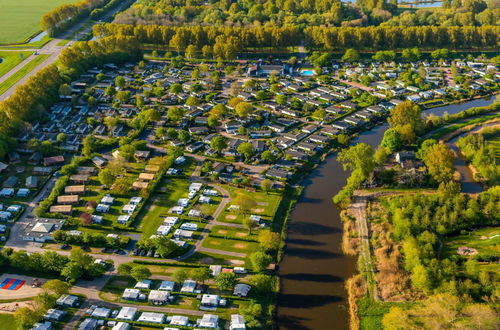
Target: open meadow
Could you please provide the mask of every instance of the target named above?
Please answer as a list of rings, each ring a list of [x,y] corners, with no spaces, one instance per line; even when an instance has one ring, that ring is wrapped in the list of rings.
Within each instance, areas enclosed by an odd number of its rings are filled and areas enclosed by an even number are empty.
[[[76,2],[71,0],[46,0],[42,1],[38,0],[25,0],[21,1],[11,0],[2,0],[0,3],[0,31],[3,31],[0,35],[0,44],[16,43],[20,43],[24,42],[39,31],[40,31],[40,20],[43,15],[52,9],[62,4],[67,3]]]

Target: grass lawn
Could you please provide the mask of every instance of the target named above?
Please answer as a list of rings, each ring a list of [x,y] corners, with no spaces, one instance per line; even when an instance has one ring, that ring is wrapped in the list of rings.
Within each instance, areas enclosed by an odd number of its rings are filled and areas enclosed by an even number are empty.
[[[16,322],[12,314],[0,314],[0,324],[2,324],[2,329],[5,330],[17,330],[18,328],[16,324]]]
[[[244,258],[236,257],[230,257],[226,255],[217,254],[205,252],[195,252],[191,257],[183,261],[186,261],[184,262],[199,263],[211,265],[213,264],[228,265],[233,264],[231,261],[234,261],[234,264],[244,265],[247,268],[251,268],[251,266],[246,265]],[[227,259],[232,259],[230,260]]]
[[[0,94],[2,94],[6,91],[27,74],[30,72],[37,66],[50,56],[49,54],[41,54],[39,55],[29,62],[17,72],[6,80],[1,84],[0,85]]]
[[[219,235],[231,237],[236,237],[248,239],[253,239],[257,240],[258,234],[257,236],[257,231],[253,230],[251,234],[249,235],[247,229],[224,226],[213,226],[211,229],[211,233],[216,234],[214,235]]]
[[[383,315],[390,311],[390,307],[398,306],[404,308],[409,307],[414,303],[410,302],[404,303],[382,302],[377,302],[372,299],[368,295],[358,300],[358,312],[360,320],[360,329],[365,330],[376,330],[383,329],[382,322]]]
[[[479,255],[484,257],[497,256],[500,252],[500,227],[488,227],[475,230],[462,235],[446,238],[443,252],[446,257],[456,255],[457,248],[461,246],[465,246],[476,249]],[[500,265],[497,264],[497,269],[500,270]]]
[[[0,35],[0,44],[15,43],[21,43],[27,41],[27,39],[36,34],[40,29],[40,25],[41,17],[46,13],[58,6],[67,3],[75,3],[75,0],[47,0],[43,1],[37,0],[25,0],[21,1],[13,0],[2,0],[0,3],[0,31],[3,31]]]
[[[179,178],[171,178],[173,179],[168,179],[164,187],[166,187],[166,192],[157,193],[152,196],[147,204],[143,208],[137,217],[141,223],[139,228],[146,238],[156,233],[157,228],[161,225],[165,217],[169,215],[169,209],[176,205],[179,198],[187,197],[188,193],[189,181]]]
[[[29,56],[33,52],[26,51],[20,52],[22,51],[7,52],[9,51],[0,51],[0,77],[7,73],[9,71]],[[20,55],[21,53],[24,57],[22,59]]]
[[[206,237],[202,244],[203,247],[221,250],[226,251],[241,253],[246,253],[248,254],[254,252],[258,247],[258,243],[239,240],[235,240],[227,238],[223,239],[222,238]]]
[[[253,209],[251,213],[262,217],[262,220],[272,222],[282,197],[281,194],[275,193],[271,193],[267,194],[259,191],[251,192],[244,189],[227,185],[223,185],[224,188],[229,191],[231,199],[235,198],[237,195],[242,194],[246,195],[254,200],[258,205]],[[242,223],[245,215],[238,211],[229,209],[233,204],[229,203],[226,209],[220,215],[217,220],[220,222],[235,223]]]

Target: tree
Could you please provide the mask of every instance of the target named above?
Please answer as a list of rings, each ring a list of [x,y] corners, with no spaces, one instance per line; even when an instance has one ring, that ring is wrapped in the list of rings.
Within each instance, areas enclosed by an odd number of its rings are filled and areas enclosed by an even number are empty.
[[[186,106],[195,106],[199,105],[199,101],[196,97],[192,96],[188,97],[188,98],[185,103]]]
[[[218,118],[216,116],[210,115],[207,119],[207,123],[209,127],[213,128],[217,126],[219,122],[218,123]]]
[[[277,94],[275,98],[277,104],[282,105],[286,104],[288,98],[287,95],[283,94]]]
[[[147,279],[151,277],[152,274],[150,270],[145,266],[137,266],[133,267],[130,273],[130,274],[134,279],[138,281],[142,281]]]
[[[69,291],[70,285],[69,287],[68,283],[56,279],[54,280],[50,280],[46,282],[46,283],[42,285],[42,288],[50,294],[52,294],[58,297],[63,294],[67,294]]]
[[[268,231],[270,230],[264,230],[259,233],[258,238],[260,245],[264,250],[277,250],[279,247],[281,241],[279,233]]]
[[[238,206],[240,211],[244,214],[248,214],[251,210],[257,206],[257,204],[254,199],[245,194],[238,194],[233,200],[233,204]]]
[[[374,152],[372,147],[364,143],[360,143],[345,150],[343,150],[339,153],[338,160],[343,164],[344,170],[350,169],[352,171],[359,170],[363,175],[366,178],[370,172],[372,172],[375,166],[375,163],[373,158]]]
[[[217,152],[219,155],[221,151],[227,147],[227,140],[224,136],[218,135],[212,139],[210,144],[211,148],[212,148],[217,151]]]
[[[167,118],[170,120],[174,122],[178,122],[184,115],[184,110],[178,107],[172,107],[168,109],[167,114]]]
[[[102,184],[107,187],[110,187],[114,182],[116,178],[115,176],[110,169],[109,169],[106,168],[99,171],[98,178],[101,183]]]
[[[118,75],[115,79],[115,85],[120,88],[123,89],[125,86],[126,82],[124,78],[125,77]]]
[[[71,95],[72,93],[72,88],[67,84],[62,84],[59,88],[59,95],[62,96],[67,97]]]
[[[131,274],[132,268],[131,264],[125,263],[121,263],[123,264],[118,265],[117,271],[119,272],[117,273],[123,276],[128,276]]]
[[[428,169],[430,175],[438,182],[444,182],[449,181],[452,179],[454,171],[453,165],[455,160],[455,154],[451,151],[449,147],[444,144],[438,143],[431,146],[423,156],[423,160]]]
[[[67,137],[65,133],[59,133],[56,138],[56,140],[58,143],[62,143],[66,141],[67,139]]]
[[[268,179],[264,179],[261,183],[261,189],[266,192],[267,195],[269,191],[270,191],[273,185],[273,183],[272,181]]]
[[[236,114],[240,117],[246,117],[251,114],[253,110],[253,106],[249,103],[244,101],[243,102],[239,102],[235,107]]]
[[[250,282],[253,286],[252,290],[254,290],[260,295],[268,295],[275,291],[275,281],[273,277],[268,275],[260,274],[256,274],[251,277]]]
[[[434,139],[427,139],[422,142],[422,143],[419,150],[417,151],[416,155],[418,158],[423,160],[426,154],[434,144],[437,144],[437,141]]]
[[[253,220],[248,217],[245,217],[243,220],[243,225],[247,230],[249,235],[250,234],[251,234],[254,228],[255,228],[258,226],[257,222]]]
[[[178,83],[175,83],[171,85],[169,89],[170,92],[177,95],[178,94],[182,93],[183,91],[182,85]]]
[[[190,141],[191,137],[189,132],[185,130],[181,130],[178,132],[178,136],[179,140],[185,144]]]
[[[31,309],[27,307],[21,307],[17,309],[16,310],[13,315],[16,321],[16,323],[20,329],[24,329],[31,328],[35,322],[37,322],[42,315],[41,315],[32,309]]]
[[[75,281],[83,275],[83,269],[77,264],[73,262],[70,262],[63,268],[61,272],[61,276],[62,276],[68,280],[68,281],[73,282]]]
[[[211,278],[212,273],[210,269],[206,267],[200,267],[198,268],[194,268],[190,273],[190,277],[194,280],[198,282],[204,283]]]
[[[409,144],[414,143],[417,135],[422,131],[423,127],[423,121],[421,117],[421,111],[420,107],[416,104],[410,101],[406,101],[399,104],[391,111],[391,115],[388,119],[390,126],[399,132],[401,139],[404,143]]]
[[[355,62],[359,60],[360,58],[360,56],[357,50],[352,48],[349,49],[348,48],[342,57],[342,61],[347,62]]]
[[[243,314],[246,324],[247,327],[256,328],[262,328],[262,325],[259,319],[262,317],[262,307],[261,305],[254,302],[250,302],[250,304],[240,307],[239,311],[242,316]]]
[[[394,152],[400,149],[402,145],[402,142],[400,132],[393,128],[389,128],[391,129],[386,130],[381,144],[383,147],[387,148],[392,152]]]
[[[248,142],[244,142],[239,145],[237,149],[238,153],[243,154],[245,157],[245,161],[247,161],[254,155],[254,151],[255,152],[252,144]]]
[[[183,269],[178,269],[172,274],[172,278],[173,278],[175,282],[179,283],[183,283],[188,277],[188,273]]]
[[[192,59],[196,57],[196,52],[197,54],[198,50],[195,45],[188,45],[186,49],[186,58],[188,59]]]
[[[156,247],[156,251],[162,258],[166,258],[167,257],[178,249],[178,245],[173,242],[173,241],[169,239],[164,236],[160,236],[155,239]]]
[[[262,160],[268,163],[273,163],[275,161],[275,157],[273,153],[270,150],[266,150],[262,152],[261,156],[261,160]]]
[[[227,273],[221,273],[215,278],[215,282],[217,286],[218,289],[223,290],[232,290],[237,283],[239,282],[235,273],[231,272]]]
[[[269,255],[265,253],[260,251],[257,251],[252,253],[249,257],[254,271],[256,272],[260,272],[266,269],[272,261],[272,257]]]

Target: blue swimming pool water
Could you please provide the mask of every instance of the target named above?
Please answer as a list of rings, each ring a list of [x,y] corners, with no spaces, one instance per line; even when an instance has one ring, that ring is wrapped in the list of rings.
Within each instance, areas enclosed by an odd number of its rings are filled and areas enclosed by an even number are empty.
[[[313,70],[302,70],[301,73],[301,75],[307,76],[311,76],[315,74],[315,71]]]

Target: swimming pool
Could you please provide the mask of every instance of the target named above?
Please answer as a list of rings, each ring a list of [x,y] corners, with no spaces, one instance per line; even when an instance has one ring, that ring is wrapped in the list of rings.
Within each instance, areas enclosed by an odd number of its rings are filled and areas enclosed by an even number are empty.
[[[310,76],[315,75],[315,71],[313,70],[301,70],[301,75],[308,76]]]

